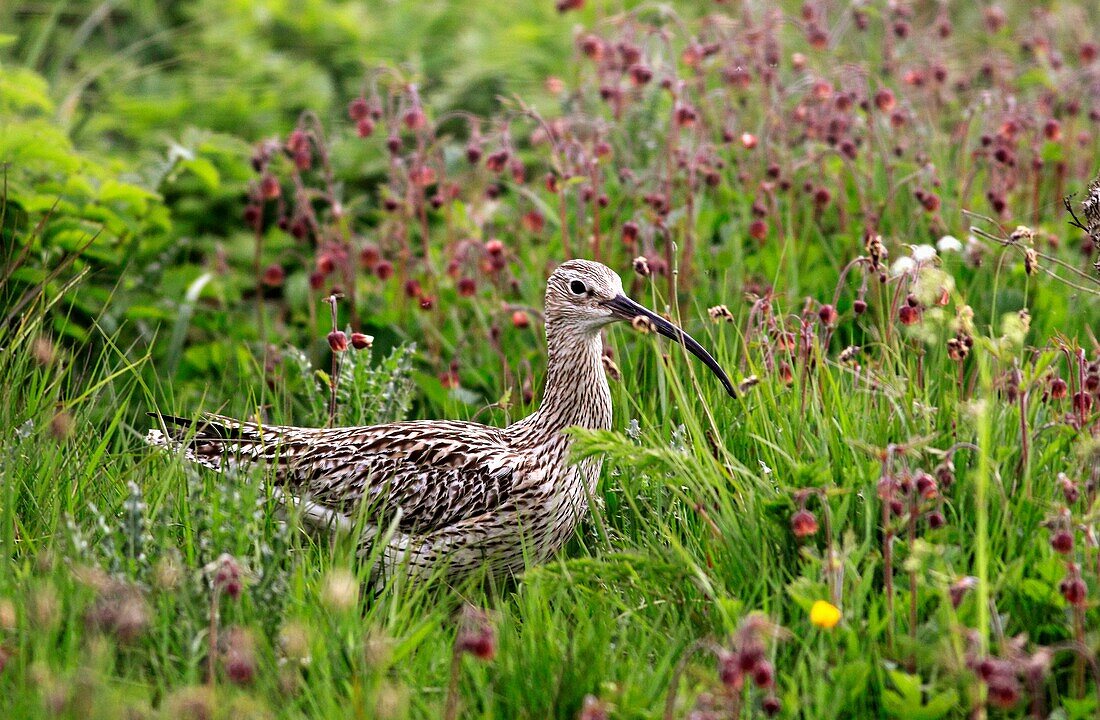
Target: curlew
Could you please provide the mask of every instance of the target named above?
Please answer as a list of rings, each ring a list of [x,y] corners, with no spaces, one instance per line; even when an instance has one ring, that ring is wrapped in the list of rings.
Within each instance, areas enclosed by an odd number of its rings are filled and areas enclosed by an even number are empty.
[[[369,552],[377,537],[386,543],[381,554],[384,573],[407,564],[410,574],[425,574],[443,564],[451,577],[484,568],[495,575],[522,571],[527,558],[538,563],[561,549],[585,514],[599,476],[601,461],[592,457],[571,465],[566,428],[610,429],[612,421],[611,394],[602,364],[601,329],[614,321],[630,321],[681,343],[715,373],[731,396],[736,395],[733,385],[711,354],[677,326],[625,296],[620,276],[600,263],[576,259],[560,265],[548,279],[545,297],[545,320],[548,360],[543,402],[536,412],[505,428],[455,421],[407,421],[372,426],[322,429],[264,425],[206,413],[199,422],[162,415],[162,429],[149,431],[149,443],[184,450],[187,459],[215,470],[268,464],[278,486],[323,512],[343,520],[363,510],[370,521],[360,541],[360,554]]]

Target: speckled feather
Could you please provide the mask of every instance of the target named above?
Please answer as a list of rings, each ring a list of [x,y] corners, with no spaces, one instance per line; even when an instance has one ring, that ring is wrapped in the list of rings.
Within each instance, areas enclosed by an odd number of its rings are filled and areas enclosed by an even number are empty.
[[[208,413],[198,422],[164,416],[164,429],[149,432],[149,443],[182,449],[187,459],[218,471],[262,462],[273,467],[275,480],[284,490],[338,516],[349,516],[364,508],[371,523],[362,540],[361,552],[368,552],[381,530],[394,527],[383,553],[385,571],[407,563],[412,572],[429,571],[442,561],[453,576],[487,565],[490,573],[519,572],[527,559],[538,562],[552,555],[567,541],[586,511],[600,473],[600,461],[592,459],[571,466],[569,459],[570,441],[562,431],[571,426],[607,430],[612,420],[610,392],[601,362],[600,328],[619,318],[605,305],[608,298],[622,295],[621,279],[604,265],[576,259],[562,264],[549,278],[545,297],[548,362],[544,402],[535,413],[503,429],[470,422],[418,421],[362,427],[322,429],[262,425]]]

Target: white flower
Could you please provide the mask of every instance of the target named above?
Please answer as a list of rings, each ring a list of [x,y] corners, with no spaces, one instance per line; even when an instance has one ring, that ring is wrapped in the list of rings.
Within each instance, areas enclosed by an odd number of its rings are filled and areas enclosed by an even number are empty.
[[[961,241],[957,238],[951,235],[945,235],[938,240],[937,247],[940,252],[960,252],[963,247]]]
[[[911,246],[912,258],[917,262],[925,262],[934,259],[937,255],[937,251],[933,246],[926,244]]]
[[[916,266],[916,262],[912,257],[904,256],[899,258],[891,265],[890,274],[895,277],[905,274],[914,270]]]

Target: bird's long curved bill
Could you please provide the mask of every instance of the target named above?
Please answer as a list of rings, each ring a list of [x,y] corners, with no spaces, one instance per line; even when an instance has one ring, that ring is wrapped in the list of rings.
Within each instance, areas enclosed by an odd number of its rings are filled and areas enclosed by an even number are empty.
[[[679,327],[624,295],[620,294],[604,304],[614,312],[616,317],[631,322],[636,318],[643,317],[648,320],[659,334],[681,343],[688,350],[705,364],[719,379],[731,397],[737,397],[737,392],[727,375],[714,358],[695,340]]]

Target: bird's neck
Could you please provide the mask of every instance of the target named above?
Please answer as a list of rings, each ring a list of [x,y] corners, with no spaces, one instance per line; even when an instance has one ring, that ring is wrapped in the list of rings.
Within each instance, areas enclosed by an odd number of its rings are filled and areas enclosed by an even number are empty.
[[[574,426],[590,429],[609,429],[611,425],[611,400],[610,391],[602,364],[602,343],[599,333],[581,333],[560,328],[551,321],[547,325],[548,364],[544,395],[540,408],[522,422],[525,432],[535,436],[547,437],[557,435],[563,429]]]

